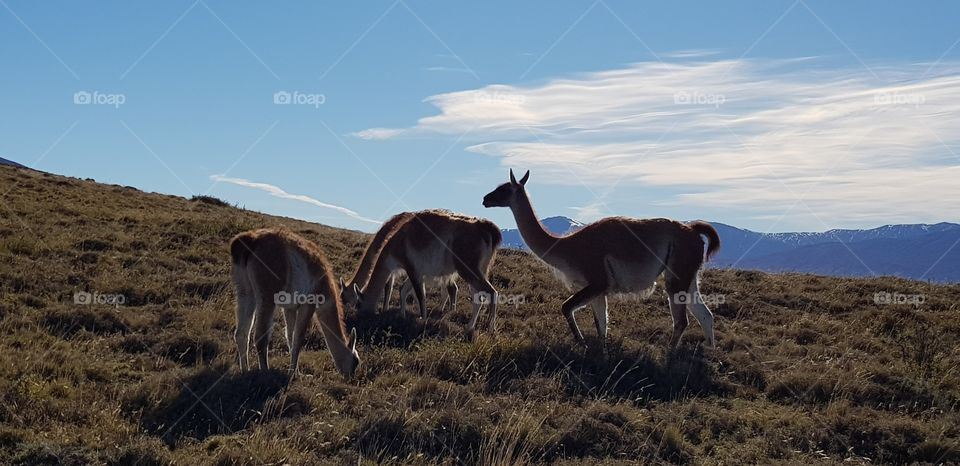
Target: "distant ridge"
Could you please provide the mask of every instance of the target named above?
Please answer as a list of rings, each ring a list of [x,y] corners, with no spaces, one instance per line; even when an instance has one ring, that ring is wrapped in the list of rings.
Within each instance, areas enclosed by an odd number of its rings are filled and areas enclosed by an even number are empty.
[[[887,225],[871,229],[836,229],[823,232],[796,232],[764,234],[716,222],[709,222],[717,229],[722,241],[721,251],[708,265],[716,267],[762,270],[772,272],[799,272],[838,276],[861,276],[886,275],[938,282],[960,282],[960,224],[951,223]],[[546,228],[556,234],[566,234],[583,227],[581,223],[565,217],[551,217],[542,220]],[[502,248],[527,249],[517,229],[504,229]]]
[[[960,282],[960,228],[913,237],[901,238],[879,238],[843,243],[835,241],[808,245],[758,258],[749,257],[736,266],[773,272],[794,271],[818,273],[827,275],[864,277],[876,275],[881,276],[893,276],[938,282]]]
[[[0,165],[13,166],[13,167],[22,168],[30,168],[18,163],[4,158],[0,158]]]

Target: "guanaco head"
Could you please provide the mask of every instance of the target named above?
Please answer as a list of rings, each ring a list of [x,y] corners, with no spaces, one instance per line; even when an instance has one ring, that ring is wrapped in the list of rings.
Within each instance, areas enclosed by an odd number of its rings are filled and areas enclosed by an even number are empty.
[[[340,279],[341,289],[341,293],[340,297],[344,306],[348,308],[355,308],[361,314],[373,314],[376,310],[376,302],[372,299],[365,299],[359,286],[355,283],[348,285],[345,284],[342,278]]]
[[[352,308],[356,307],[359,301],[359,287],[354,283],[347,285],[341,277],[339,281],[340,287],[340,297],[343,304],[346,308]]]
[[[376,298],[372,298],[369,294],[365,296],[361,289],[358,286],[354,285],[352,295],[356,297],[356,307],[359,315],[372,315],[376,313],[376,309],[377,303]]]
[[[357,338],[356,329],[352,328],[350,334],[349,341],[347,345],[349,352],[342,361],[335,361],[337,367],[343,376],[348,380],[352,378],[357,368],[360,364],[360,359],[356,349]]]
[[[528,181],[530,174],[529,169],[526,173],[518,182],[515,177],[511,168],[510,173],[510,181],[499,186],[493,191],[486,195],[483,200],[483,205],[488,208],[493,207],[511,207],[518,195],[524,191],[524,184]]]

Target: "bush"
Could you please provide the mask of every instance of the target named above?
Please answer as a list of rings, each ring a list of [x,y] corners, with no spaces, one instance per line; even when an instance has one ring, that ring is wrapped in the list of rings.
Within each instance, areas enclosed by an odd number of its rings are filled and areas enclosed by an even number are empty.
[[[215,206],[220,207],[230,207],[230,204],[220,199],[213,196],[205,195],[193,195],[190,200],[194,202]]]

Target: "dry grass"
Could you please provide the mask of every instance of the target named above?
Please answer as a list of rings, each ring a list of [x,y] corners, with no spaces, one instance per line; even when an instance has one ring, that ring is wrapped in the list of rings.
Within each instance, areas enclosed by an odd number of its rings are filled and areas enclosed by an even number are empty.
[[[455,313],[421,322],[392,311],[362,323],[347,315],[360,334],[363,365],[355,381],[341,380],[315,331],[300,364],[305,374],[288,387],[284,372],[288,357],[280,329],[274,335],[272,362],[280,371],[236,373],[232,340],[233,306],[226,241],[238,231],[281,223],[321,244],[340,274],[353,270],[366,238],[358,233],[240,210],[208,198],[186,199],[1,167],[3,190],[15,185],[0,209],[0,464],[360,464],[677,463],[958,463],[960,289],[889,278],[849,279],[712,270],[705,272],[704,293],[724,295],[725,303],[716,307],[719,351],[704,355],[700,330],[692,323],[675,354],[664,352],[671,324],[662,293],[648,301],[613,301],[610,342],[584,351],[575,347],[558,309],[566,293],[543,266],[523,252],[500,252],[493,270],[493,282],[504,294],[524,296],[523,303],[502,308],[498,338],[483,334],[474,345],[462,341],[469,302],[464,297]],[[925,295],[922,307],[875,304],[877,291]],[[123,295],[123,304],[74,305],[74,292]],[[594,335],[590,313],[581,311],[581,326]]]

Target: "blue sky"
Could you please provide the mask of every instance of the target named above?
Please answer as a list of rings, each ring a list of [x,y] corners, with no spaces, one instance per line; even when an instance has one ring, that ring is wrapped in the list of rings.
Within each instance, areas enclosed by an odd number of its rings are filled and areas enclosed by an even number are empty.
[[[207,0],[84,3],[0,0],[0,156],[43,170],[176,195],[211,194],[252,209],[366,231],[375,230],[377,222],[398,211],[440,207],[490,218],[506,229],[515,225],[507,210],[482,208],[482,196],[507,178],[507,167],[533,171],[528,187],[539,213],[590,220],[609,215],[713,220],[761,231],[819,230],[909,222],[957,221],[960,127],[960,34],[954,25],[960,9],[956,2],[898,3],[857,1],[751,2],[423,2],[419,1],[262,3]]]

